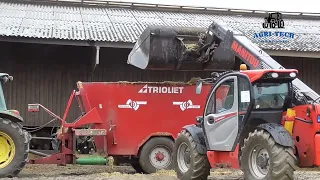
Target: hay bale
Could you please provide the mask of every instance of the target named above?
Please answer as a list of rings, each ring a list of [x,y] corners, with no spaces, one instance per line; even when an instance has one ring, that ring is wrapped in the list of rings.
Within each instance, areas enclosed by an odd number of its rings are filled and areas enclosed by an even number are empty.
[[[196,82],[202,78],[199,77],[194,77],[192,78],[186,83],[192,85],[196,84]]]
[[[185,44],[186,49],[192,51],[197,51],[199,48],[200,47],[196,44]]]

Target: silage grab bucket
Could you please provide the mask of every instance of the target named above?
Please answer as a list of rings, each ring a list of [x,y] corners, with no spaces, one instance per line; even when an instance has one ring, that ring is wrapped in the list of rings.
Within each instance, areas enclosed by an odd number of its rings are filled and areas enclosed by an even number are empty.
[[[206,32],[206,29],[198,28],[178,28],[174,27],[154,26],[149,26],[141,34],[129,55],[127,63],[141,69],[164,70],[202,70],[204,66],[200,63],[196,63],[193,55],[187,54],[186,51],[188,49],[196,48],[201,34]],[[183,61],[183,64],[180,63]]]

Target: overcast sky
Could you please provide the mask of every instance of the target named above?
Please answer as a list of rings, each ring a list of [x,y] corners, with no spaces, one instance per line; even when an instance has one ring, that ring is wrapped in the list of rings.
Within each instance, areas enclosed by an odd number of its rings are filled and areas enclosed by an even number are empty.
[[[259,0],[218,0],[163,0],[118,0],[124,2],[135,2],[150,3],[163,4],[176,5],[199,6],[212,7],[225,8],[248,9],[260,10],[279,11],[302,12],[316,13],[320,13],[319,0],[305,0],[301,1],[295,0],[263,0],[265,1]],[[299,2],[303,2],[303,4],[297,3]]]

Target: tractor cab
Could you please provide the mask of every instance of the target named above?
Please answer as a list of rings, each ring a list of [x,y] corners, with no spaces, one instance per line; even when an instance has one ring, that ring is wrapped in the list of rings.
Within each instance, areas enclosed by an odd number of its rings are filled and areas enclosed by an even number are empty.
[[[269,16],[267,17],[265,17],[265,21],[270,23],[271,22],[279,20],[283,19],[282,18],[282,14],[278,12],[279,13],[269,13]]]
[[[13,77],[8,74],[4,73],[0,73],[0,107],[0,117],[5,118],[11,117],[13,118],[21,121],[22,119],[19,112],[16,110],[8,110],[7,108],[6,101],[4,95],[3,89],[3,85],[7,82],[13,81]]]
[[[208,145],[210,150],[227,151],[233,151],[237,144],[237,140],[242,132],[245,135],[253,130],[258,125],[266,123],[273,123],[280,124],[283,113],[287,108],[291,108],[292,92],[292,86],[291,82],[297,77],[297,70],[287,69],[277,70],[244,70],[237,72],[213,73],[210,82],[213,86],[207,100],[202,118],[197,117],[197,122],[202,121],[201,124],[206,134]],[[198,95],[201,91],[203,81],[197,81],[196,92]]]
[[[1,80],[0,87],[0,109],[1,111],[5,111],[7,110],[6,103],[3,91],[3,87],[2,87],[4,83],[9,82],[7,81],[12,81],[13,79],[13,77],[8,75],[9,74],[4,73],[0,73],[0,82]]]

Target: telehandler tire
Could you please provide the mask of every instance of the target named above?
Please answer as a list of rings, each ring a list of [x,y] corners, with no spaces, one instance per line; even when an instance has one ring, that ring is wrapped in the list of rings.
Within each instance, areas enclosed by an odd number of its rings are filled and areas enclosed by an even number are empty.
[[[185,130],[184,130],[179,133],[179,134],[175,142],[174,152],[173,154],[174,168],[176,172],[179,179],[182,180],[207,180],[208,177],[210,173],[210,165],[206,155],[202,155],[198,153],[196,149],[196,145],[190,133]]]
[[[27,162],[29,147],[29,138],[25,134],[20,125],[9,120],[0,118],[0,174],[0,178],[8,177],[11,178],[17,176],[22,169],[23,169]]]
[[[173,140],[167,137],[153,137],[143,146],[139,155],[139,163],[144,173],[149,174],[154,173],[158,170],[164,169],[168,170],[173,168],[172,155],[174,144]]]
[[[293,152],[294,152],[293,147],[284,147],[276,143],[271,135],[267,131],[263,130],[257,130],[257,128],[254,132],[250,132],[248,137],[244,140],[244,144],[241,148],[241,154],[240,158],[241,164],[241,169],[243,172],[246,180],[294,180],[294,172],[297,168],[296,163],[297,159]]]

